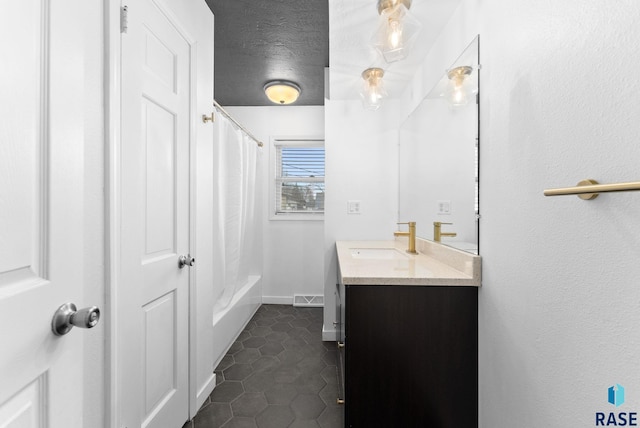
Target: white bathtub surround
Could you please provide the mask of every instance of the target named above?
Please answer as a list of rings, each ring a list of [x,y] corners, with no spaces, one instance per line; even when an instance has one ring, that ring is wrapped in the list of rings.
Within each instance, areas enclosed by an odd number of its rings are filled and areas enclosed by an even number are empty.
[[[215,360],[214,367],[218,365],[233,343],[262,303],[262,291],[261,276],[249,276],[246,284],[236,292],[227,306],[215,313],[212,321],[213,329],[214,344],[213,344]],[[213,378],[213,386],[215,386],[215,375]]]
[[[336,241],[337,255],[340,267],[341,282],[345,284],[379,285],[400,285],[481,286],[481,257],[467,253],[422,239],[416,239],[417,254],[410,254],[406,252],[406,238],[386,241]]]

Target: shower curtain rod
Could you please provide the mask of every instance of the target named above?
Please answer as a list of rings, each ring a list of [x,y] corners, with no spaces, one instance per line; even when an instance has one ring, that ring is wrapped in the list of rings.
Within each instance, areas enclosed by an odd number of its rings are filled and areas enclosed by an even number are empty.
[[[214,98],[213,103],[217,110],[230,120],[237,126],[245,133],[256,142],[259,147],[263,147],[263,143],[259,140],[249,131],[234,118],[229,114]]]

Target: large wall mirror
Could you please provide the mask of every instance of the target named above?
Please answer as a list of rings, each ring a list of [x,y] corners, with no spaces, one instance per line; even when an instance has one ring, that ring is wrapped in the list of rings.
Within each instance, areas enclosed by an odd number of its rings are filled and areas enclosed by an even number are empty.
[[[478,102],[479,82],[478,72],[479,56],[479,40],[477,36],[444,74],[440,80],[400,127],[399,172],[399,221],[417,221],[417,236],[437,241],[436,223],[440,223],[440,243],[478,254],[479,234],[479,189],[478,166],[479,130],[479,106]]]

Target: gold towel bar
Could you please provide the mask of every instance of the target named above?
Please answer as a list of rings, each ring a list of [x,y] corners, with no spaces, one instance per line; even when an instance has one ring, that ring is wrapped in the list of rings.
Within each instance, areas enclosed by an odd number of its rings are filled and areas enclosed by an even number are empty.
[[[595,180],[587,179],[581,181],[574,187],[551,189],[544,190],[544,195],[547,196],[572,195],[576,195],[582,199],[586,200],[595,199],[600,193],[609,192],[632,191],[640,191],[640,182],[631,182],[608,184],[600,184]]]

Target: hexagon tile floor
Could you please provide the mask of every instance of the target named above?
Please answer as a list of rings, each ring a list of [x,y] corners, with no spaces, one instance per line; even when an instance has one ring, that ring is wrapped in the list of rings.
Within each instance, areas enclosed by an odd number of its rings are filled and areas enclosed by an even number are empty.
[[[338,389],[336,361],[337,357],[335,342],[322,342],[322,308],[306,308],[281,305],[262,305],[232,346],[215,371],[217,375],[217,386],[193,420],[186,423],[183,428],[332,428],[343,427],[343,406],[337,405]]]

